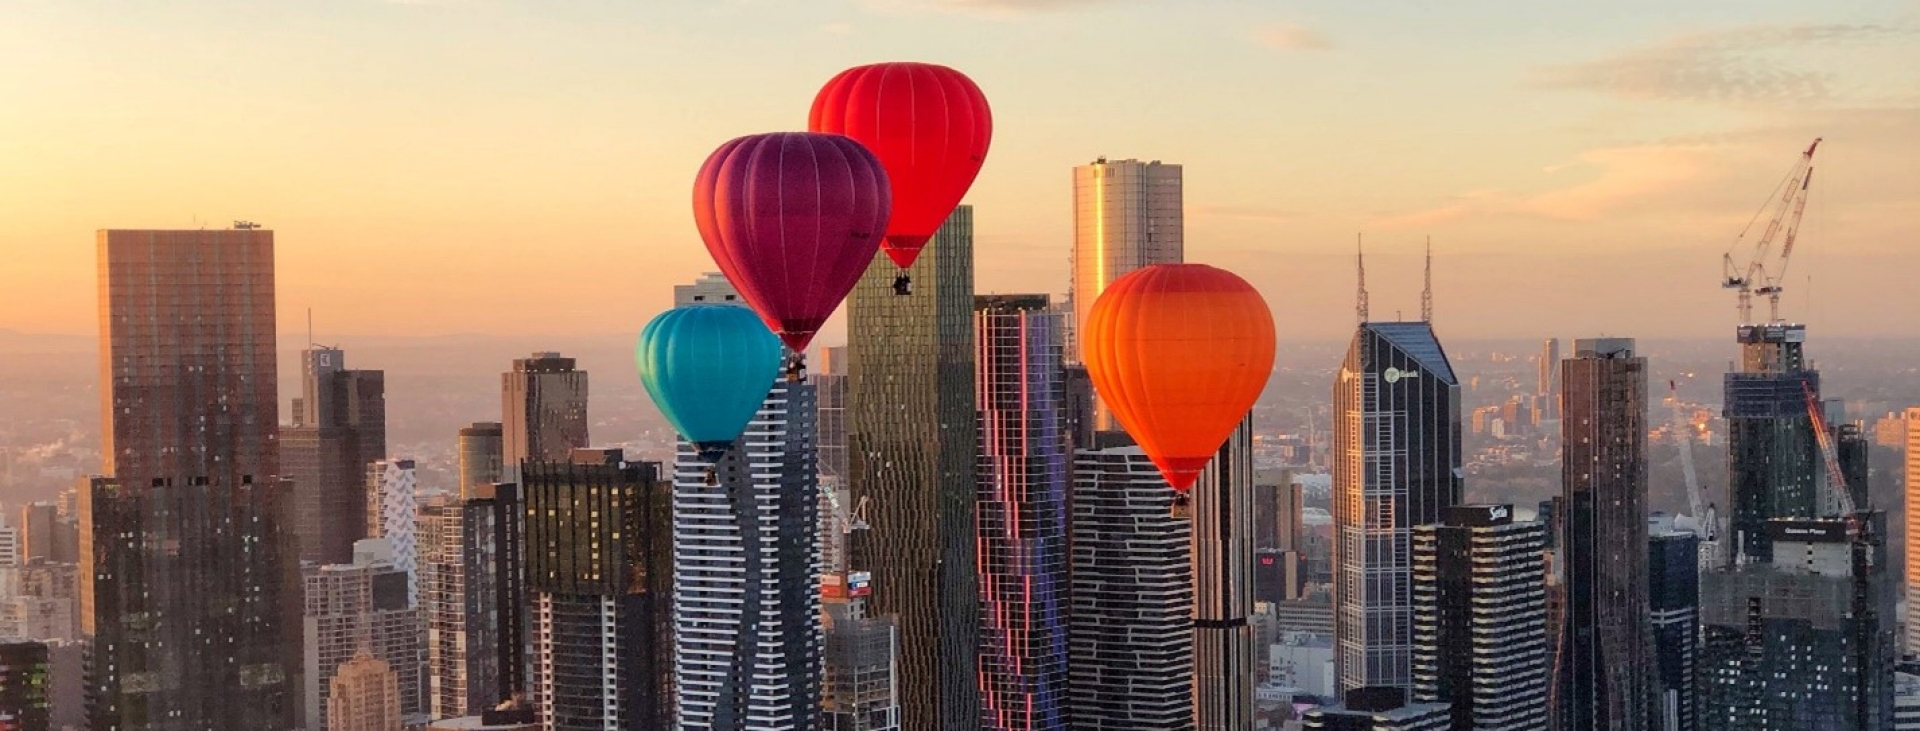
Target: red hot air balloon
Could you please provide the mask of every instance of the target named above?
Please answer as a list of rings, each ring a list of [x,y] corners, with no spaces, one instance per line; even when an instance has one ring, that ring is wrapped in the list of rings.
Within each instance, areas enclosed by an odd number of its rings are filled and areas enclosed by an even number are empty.
[[[968,77],[948,67],[923,63],[895,62],[856,67],[836,75],[817,94],[810,113],[809,130],[846,135],[868,146],[883,163],[892,182],[894,209],[886,230],[885,250],[899,267],[906,268],[960,202],[978,174],[988,150],[992,131],[991,113],[984,94]]]
[[[1199,263],[1148,266],[1117,279],[1096,298],[1082,336],[1083,357],[1097,394],[1156,465],[1174,489],[1184,494],[1259,398],[1270,375],[1275,356],[1275,334],[1271,311],[1255,289],[1235,274]]]
[[[795,352],[804,353],[811,339],[849,293],[875,256],[891,209],[891,193],[884,167],[868,149],[846,136],[791,132],[745,136],[725,143],[709,156],[695,180],[693,203],[696,224],[707,247],[722,272],[773,331]]]

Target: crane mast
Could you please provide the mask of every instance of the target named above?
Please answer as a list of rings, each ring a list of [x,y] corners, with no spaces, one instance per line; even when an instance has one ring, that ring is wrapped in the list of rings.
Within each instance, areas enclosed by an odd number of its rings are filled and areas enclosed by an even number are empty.
[[[1672,410],[1673,428],[1679,453],[1691,516],[1695,519],[1697,525],[1696,534],[1700,540],[1700,561],[1702,566],[1717,566],[1719,561],[1718,550],[1719,529],[1717,507],[1707,501],[1704,489],[1699,479],[1692,451],[1690,432],[1691,428],[1683,406],[1677,396],[1677,384],[1670,380],[1667,400]]]
[[[1817,137],[1802,154],[1780,187],[1778,196],[1773,197],[1758,211],[1723,257],[1723,287],[1736,290],[1740,323],[1752,323],[1752,297],[1756,294],[1767,296],[1769,303],[1769,322],[1779,322],[1779,300],[1786,271],[1804,212],[1813,172],[1812,159],[1822,139]],[[1743,246],[1755,222],[1769,212],[1766,226],[1750,248]],[[1780,242],[1779,255],[1768,261],[1776,240]]]

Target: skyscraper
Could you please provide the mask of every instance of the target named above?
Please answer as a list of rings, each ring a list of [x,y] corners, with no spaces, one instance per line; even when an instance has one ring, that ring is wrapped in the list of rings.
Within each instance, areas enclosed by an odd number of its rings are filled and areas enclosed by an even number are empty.
[[[1179,164],[1101,159],[1074,169],[1074,232],[1073,275],[1069,292],[1073,314],[1070,333],[1080,332],[1098,296],[1115,280],[1138,269],[1157,264],[1178,263],[1184,261],[1184,225],[1182,168]],[[1079,363],[1077,337],[1067,338],[1068,361]],[[1110,415],[1102,414],[1097,429],[1116,429]]]
[[[1742,350],[1739,371],[1724,375],[1725,404],[1723,414],[1727,421],[1730,498],[1730,536],[1734,550],[1722,552],[1733,562],[1743,555],[1762,562],[1771,556],[1768,520],[1784,517],[1815,517],[1819,506],[1817,494],[1821,470],[1817,443],[1807,405],[1806,391],[1820,392],[1820,373],[1809,369],[1804,356],[1805,326],[1779,323],[1763,325],[1741,325],[1736,332]]]
[[[900,644],[899,677],[904,728],[919,731],[966,731],[979,726],[980,706],[976,674],[979,599],[976,572],[974,508],[977,464],[973,324],[973,210],[964,204],[956,209],[923,253],[907,271],[915,286],[912,296],[898,296],[892,285],[899,271],[886,257],[878,257],[850,294],[848,419],[851,500],[870,499],[870,528],[853,560],[874,573],[873,613],[898,616]]]
[[[588,373],[576,369],[576,361],[554,352],[537,352],[527,359],[514,359],[511,372],[502,373],[502,470],[505,481],[516,481],[523,461],[567,462],[572,450],[587,447],[589,442],[588,401]]]
[[[503,685],[509,674],[502,672],[502,657],[519,657],[519,653],[502,653],[502,646],[509,636],[517,646],[519,634],[504,625],[517,622],[518,613],[501,611],[503,600],[517,608],[520,595],[503,592],[503,586],[518,585],[505,575],[518,561],[506,566],[502,538],[509,517],[518,506],[503,506],[495,497],[495,486],[477,486],[467,499],[443,498],[422,507],[420,520],[421,576],[421,609],[427,623],[428,685],[430,715],[437,719],[478,714],[511,697],[521,687]]]
[[[278,478],[273,233],[250,229],[186,231],[111,230],[98,232],[104,469],[108,474],[81,485],[83,630],[91,639],[90,724],[95,731],[198,731],[211,728],[281,730],[299,727],[301,670],[298,560],[278,538],[292,528],[288,486]]]
[[[328,704],[328,731],[400,731],[403,715],[400,708],[400,680],[391,665],[363,649],[341,667],[331,680]]]
[[[457,444],[460,494],[463,498],[472,497],[481,487],[499,483],[503,478],[504,446],[502,425],[497,422],[476,422],[459,430]]]
[[[657,463],[628,463],[617,449],[579,449],[568,462],[532,461],[524,463],[525,548],[527,585],[533,609],[527,620],[532,637],[534,676],[531,683],[544,728],[553,731],[649,731],[672,728],[672,624],[671,510]]]
[[[1428,322],[1363,322],[1354,337],[1334,385],[1333,474],[1336,664],[1340,690],[1374,686],[1411,687],[1412,615],[1410,539],[1413,526],[1438,522],[1443,508],[1461,503],[1463,496],[1459,381]]]
[[[1413,592],[1414,602],[1413,697],[1417,702],[1450,704],[1453,728],[1480,731],[1537,731],[1548,727],[1547,701],[1549,674],[1548,632],[1544,622],[1544,576],[1539,565],[1545,529],[1538,522],[1514,522],[1510,505],[1461,505],[1442,509],[1442,522],[1415,527],[1413,535]]]
[[[1566,597],[1565,612],[1557,651],[1556,702],[1563,731],[1637,730],[1647,728],[1653,690],[1647,544],[1647,470],[1645,452],[1647,433],[1646,359],[1634,355],[1634,341],[1623,337],[1576,340],[1576,354],[1562,364],[1562,480],[1565,512],[1561,550]]]
[[[1194,583],[1190,558],[1193,521],[1171,516],[1174,493],[1144,452],[1122,432],[1102,432],[1084,449],[1076,450],[1070,521],[1069,701],[1074,731],[1192,731],[1194,727]]]
[[[980,603],[979,675],[981,688],[981,728],[987,731],[1064,731],[1067,727],[1067,500],[1069,453],[1063,408],[1062,318],[1050,308],[1047,295],[983,295],[976,297],[977,390],[981,466],[977,503]]]
[[[1775,519],[1767,525],[1774,550],[1770,561],[1751,561],[1701,575],[1701,621],[1704,626],[1699,658],[1699,727],[1705,731],[1786,731],[1790,729],[1861,731],[1891,727],[1898,636],[1894,624],[1895,587],[1885,565],[1884,513],[1860,513],[1857,519]]]
[[[384,372],[346,369],[344,350],[312,345],[301,353],[303,395],[292,402],[292,425],[282,429],[280,439],[282,473],[294,484],[295,533],[299,541],[301,560],[322,564],[345,563],[351,561],[354,542],[367,536],[360,517],[366,511],[364,476],[368,463],[386,456]]]
[[[849,476],[849,463],[847,439],[847,402],[848,380],[845,347],[822,348],[818,366],[810,371],[808,380],[815,388],[818,403],[817,444],[819,470],[823,478],[830,478],[844,485]]]
[[[1238,731],[1252,725],[1255,653],[1251,623],[1254,588],[1254,525],[1252,447],[1252,415],[1245,417],[1201,474],[1193,489],[1191,558],[1195,583],[1194,605],[1195,673],[1194,713],[1197,731]]]
[[[420,579],[417,527],[416,468],[413,459],[381,459],[367,465],[366,495],[367,511],[364,526],[366,536],[386,539],[391,552],[391,563],[407,576],[407,599],[409,607],[418,607]]]
[[[1537,362],[1538,374],[1536,394],[1544,414],[1543,418],[1559,418],[1560,414],[1559,398],[1560,394],[1559,372],[1560,368],[1560,344],[1558,338],[1546,338]]]
[[[1906,514],[1906,526],[1913,526],[1904,532],[1905,550],[1904,584],[1907,606],[1920,609],[1920,407],[1910,407],[1905,413],[1905,429],[1904,482]],[[1905,653],[1920,654],[1920,621],[1908,621],[1905,626]]]
[[[1653,636],[1654,684],[1658,697],[1651,731],[1696,731],[1696,663],[1699,629],[1699,539],[1693,532],[1669,530],[1654,532],[1649,539],[1649,598]]]
[[[305,580],[305,615],[304,620],[307,729],[345,727],[330,717],[336,676],[357,654],[368,653],[384,662],[397,681],[396,709],[401,716],[423,718],[427,708],[421,696],[421,624],[418,612],[407,603],[407,574],[393,563],[392,549],[384,537],[357,541],[353,563],[308,568]]]

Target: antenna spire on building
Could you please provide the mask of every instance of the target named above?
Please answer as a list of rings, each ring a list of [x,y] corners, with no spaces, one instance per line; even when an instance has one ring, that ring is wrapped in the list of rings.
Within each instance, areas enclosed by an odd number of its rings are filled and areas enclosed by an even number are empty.
[[[1423,322],[1432,323],[1432,261],[1431,238],[1429,234],[1426,239],[1425,279],[1421,302],[1421,318]]]
[[[1365,281],[1363,242],[1363,234],[1356,234],[1356,264],[1358,277],[1357,282],[1357,295],[1356,310],[1359,321],[1365,324],[1369,319],[1369,301]]]

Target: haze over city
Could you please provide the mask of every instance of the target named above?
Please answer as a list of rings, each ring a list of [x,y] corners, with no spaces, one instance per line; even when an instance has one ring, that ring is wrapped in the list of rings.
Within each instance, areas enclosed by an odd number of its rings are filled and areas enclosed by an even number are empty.
[[[1735,321],[1729,295],[1716,288],[1720,256],[1809,140],[1826,137],[1785,304],[1824,336],[1920,336],[1920,301],[1898,295],[1920,258],[1910,241],[1920,202],[1920,3],[1451,4],[949,0],[673,3],[349,0],[329,3],[187,2],[148,6],[64,0],[15,0],[0,19],[10,63],[0,70],[0,251],[0,330],[91,335],[96,315],[93,231],[105,227],[197,228],[255,219],[278,231],[281,333],[302,332],[309,307],[327,339],[472,333],[519,336],[630,335],[667,303],[668,286],[712,269],[687,215],[691,173],[718,142],[755,129],[802,129],[810,93],[839,67],[902,55],[964,67],[994,99],[994,151],[967,200],[978,209],[980,291],[1063,291],[1072,235],[1070,168],[1100,156],[1165,160],[1186,166],[1188,257],[1240,271],[1274,306],[1281,341],[1342,338],[1351,320],[1353,234],[1367,233],[1376,314],[1417,310],[1420,241],[1434,236],[1437,319],[1453,339],[1605,331],[1651,337],[1718,337]],[[837,318],[821,342],[845,340]]]

